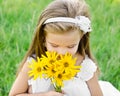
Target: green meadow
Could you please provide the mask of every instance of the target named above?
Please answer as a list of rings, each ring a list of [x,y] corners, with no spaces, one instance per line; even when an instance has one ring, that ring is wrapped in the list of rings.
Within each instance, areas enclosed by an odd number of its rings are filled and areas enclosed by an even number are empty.
[[[0,96],[8,96],[9,91],[15,79],[17,69],[26,52],[33,37],[34,32],[39,16],[41,12],[49,2],[53,1],[51,0],[0,0]],[[118,0],[86,0],[86,1],[89,5],[91,14],[92,26],[93,31],[92,31],[90,40],[91,42],[91,48],[92,52],[98,63],[98,65],[100,69],[100,75],[99,79],[111,82],[114,86],[120,90],[120,40],[119,42],[120,36],[120,10],[119,12],[120,6],[120,1]]]

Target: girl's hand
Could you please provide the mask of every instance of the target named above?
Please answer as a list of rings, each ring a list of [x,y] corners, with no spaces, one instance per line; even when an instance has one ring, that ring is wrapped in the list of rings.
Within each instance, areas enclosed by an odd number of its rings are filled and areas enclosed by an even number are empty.
[[[54,91],[50,91],[46,93],[44,93],[44,96],[66,96],[64,91],[61,92],[63,93],[61,93]],[[30,94],[32,94],[32,87],[30,85],[28,92]],[[39,96],[39,95],[38,94],[38,96]],[[41,96],[41,95],[40,94],[40,96]]]
[[[45,96],[64,96],[64,94],[62,93],[57,92],[53,91],[48,91],[50,92],[45,93]]]

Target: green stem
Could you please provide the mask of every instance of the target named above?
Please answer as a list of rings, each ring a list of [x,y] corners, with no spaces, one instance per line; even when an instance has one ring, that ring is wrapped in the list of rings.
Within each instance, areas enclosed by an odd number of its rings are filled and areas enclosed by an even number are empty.
[[[55,91],[58,92],[62,93],[60,92],[62,92],[61,87],[62,86],[57,86],[56,84],[55,89]]]

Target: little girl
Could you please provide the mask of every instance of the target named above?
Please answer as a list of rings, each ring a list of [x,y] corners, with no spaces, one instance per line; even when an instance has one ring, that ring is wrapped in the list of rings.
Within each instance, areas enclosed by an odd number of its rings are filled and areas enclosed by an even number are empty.
[[[92,31],[91,26],[90,16],[88,10],[88,6],[85,2],[84,0],[54,0],[42,13],[37,24],[35,36],[31,45],[22,63],[22,66],[18,75],[10,91],[9,96],[120,96],[120,92],[108,82],[102,81],[98,81],[97,72],[98,74],[98,68],[94,61],[90,51],[90,46],[89,42],[90,32]],[[38,78],[34,81],[33,78],[29,78],[28,73],[29,70],[28,65],[31,61],[33,59],[37,60],[36,59],[36,57],[41,57],[42,54],[45,54],[45,51],[54,51],[58,53],[63,55],[67,52],[72,53],[73,57],[77,57],[76,66],[80,65],[82,66],[81,71],[77,73],[76,77],[75,77],[71,80],[66,81],[64,82],[64,86],[62,88],[62,93],[56,92],[55,93],[54,88],[49,80],[50,79],[46,79],[42,78],[42,79]]]

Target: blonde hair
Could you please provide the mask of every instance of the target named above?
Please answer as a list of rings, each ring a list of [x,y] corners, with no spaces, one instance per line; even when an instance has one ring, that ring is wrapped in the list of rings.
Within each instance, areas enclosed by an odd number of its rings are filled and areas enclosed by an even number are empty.
[[[59,33],[64,32],[68,32],[70,30],[77,30],[81,32],[82,32],[79,28],[72,24],[68,23],[56,23],[44,24],[45,20],[49,19],[47,18],[60,17],[70,17],[75,18],[77,16],[85,16],[89,18],[90,18],[88,7],[88,6],[84,0],[54,0],[53,2],[49,4],[47,8],[43,11],[40,17],[35,31],[35,35],[31,44],[27,53],[24,58],[20,69],[21,69],[25,62],[27,58],[28,57],[33,55],[34,54],[39,57],[41,57],[41,54],[45,54],[46,49],[44,45],[46,32],[55,32]],[[92,60],[92,57],[90,51],[89,37],[89,33],[86,33],[82,38],[79,44],[78,51],[81,55],[85,56],[86,53]]]

